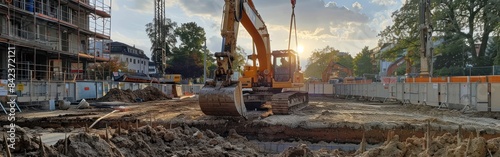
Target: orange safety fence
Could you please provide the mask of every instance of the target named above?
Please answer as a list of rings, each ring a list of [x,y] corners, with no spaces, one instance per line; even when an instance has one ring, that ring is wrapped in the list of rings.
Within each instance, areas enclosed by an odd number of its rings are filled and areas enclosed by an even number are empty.
[[[444,83],[448,82],[452,83],[465,82],[478,82],[483,83],[487,82],[494,83],[500,83],[500,75],[490,75],[486,76],[461,76],[443,77],[423,78],[406,78],[406,83],[438,83],[442,82]]]

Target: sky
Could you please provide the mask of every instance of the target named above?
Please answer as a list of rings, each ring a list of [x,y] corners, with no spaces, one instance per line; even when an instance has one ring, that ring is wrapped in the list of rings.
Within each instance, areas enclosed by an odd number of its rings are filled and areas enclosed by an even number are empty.
[[[391,14],[402,6],[405,0],[298,0],[295,9],[298,37],[298,44],[305,50],[300,55],[302,67],[306,66],[308,58],[314,50],[320,49],[330,46],[343,52],[347,52],[354,57],[358,53],[366,46],[373,48],[377,46],[378,40],[377,34],[386,27],[392,24]],[[153,20],[154,14],[153,0],[112,0],[112,6],[111,39],[141,48],[150,57],[150,51],[151,43],[145,31],[145,25]],[[207,47],[212,53],[221,51],[222,39],[220,35],[220,28],[222,17],[222,8],[225,0],[166,0],[166,17],[179,24],[190,22],[195,22],[206,31]],[[292,10],[290,0],[253,0],[256,8],[266,24],[270,35],[271,43],[271,50],[287,49],[290,19]],[[241,25],[237,45],[241,46],[247,54],[252,54],[251,38]],[[291,47],[295,49],[295,43]]]

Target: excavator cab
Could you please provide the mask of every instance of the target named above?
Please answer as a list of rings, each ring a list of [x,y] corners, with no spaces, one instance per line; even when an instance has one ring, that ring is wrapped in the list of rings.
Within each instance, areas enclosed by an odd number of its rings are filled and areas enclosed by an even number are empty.
[[[293,53],[289,53],[288,51],[273,51],[273,54],[272,52],[273,57],[274,81],[279,82],[286,82],[290,81],[292,75],[295,70],[294,68],[296,65]]]
[[[299,68],[297,53],[292,50],[278,50],[272,52],[273,62],[273,69],[274,73],[273,78],[273,88],[286,88],[303,87],[303,75],[300,71],[300,66]]]

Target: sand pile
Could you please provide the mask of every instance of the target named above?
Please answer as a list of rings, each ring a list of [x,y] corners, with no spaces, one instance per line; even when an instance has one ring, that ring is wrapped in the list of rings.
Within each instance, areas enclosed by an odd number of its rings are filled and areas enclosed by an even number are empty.
[[[452,157],[456,156],[479,157],[491,156],[500,157],[500,137],[488,140],[486,140],[482,137],[472,137],[465,139],[460,139],[449,133],[443,134],[445,135],[435,137],[430,140],[430,146],[428,150],[425,149],[426,142],[425,138],[421,138],[415,137],[409,138],[404,142],[399,142],[399,136],[397,135],[387,141],[380,147],[371,149],[357,156],[369,157],[376,156],[411,156],[420,157],[435,156]]]
[[[146,88],[133,91],[129,89],[125,90],[121,90],[116,88],[111,89],[106,95],[98,99],[97,100],[97,101],[106,102],[116,101],[125,102],[138,102],[137,100],[139,99],[143,101],[148,101],[163,100],[172,99],[161,91],[154,87],[150,86],[146,87]]]

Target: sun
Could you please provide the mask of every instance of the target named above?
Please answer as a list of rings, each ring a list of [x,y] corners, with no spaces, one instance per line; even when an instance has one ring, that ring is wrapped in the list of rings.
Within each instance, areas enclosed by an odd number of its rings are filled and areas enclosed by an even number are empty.
[[[302,45],[298,45],[297,48],[297,52],[300,54],[304,52],[304,47]]]

